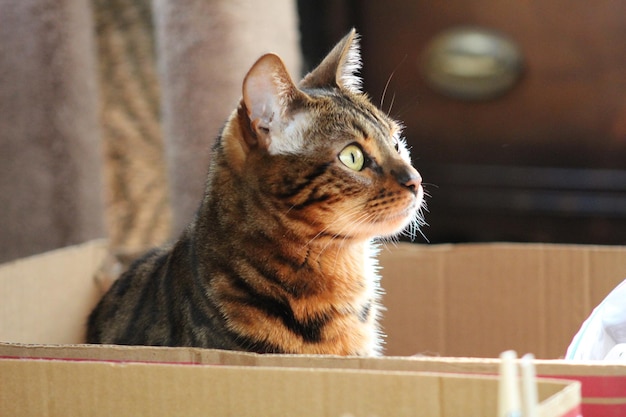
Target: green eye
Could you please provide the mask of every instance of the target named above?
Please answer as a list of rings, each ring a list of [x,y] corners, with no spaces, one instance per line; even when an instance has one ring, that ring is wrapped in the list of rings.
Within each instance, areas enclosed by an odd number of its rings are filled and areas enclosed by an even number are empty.
[[[352,144],[347,146],[340,152],[339,157],[342,163],[352,170],[359,171],[364,167],[365,162],[365,158],[361,149],[361,148],[356,145]]]

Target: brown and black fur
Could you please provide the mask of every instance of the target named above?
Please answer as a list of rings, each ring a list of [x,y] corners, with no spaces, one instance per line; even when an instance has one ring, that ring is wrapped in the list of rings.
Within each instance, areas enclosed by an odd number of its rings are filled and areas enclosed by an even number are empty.
[[[355,74],[359,61],[356,33],[352,30],[296,88],[279,58],[271,53],[260,58],[245,77],[241,104],[228,120],[213,149],[204,198],[194,219],[173,247],[154,250],[135,262],[106,294],[89,318],[87,341],[93,343],[182,346],[192,346],[264,352],[371,355],[381,352],[381,337],[377,323],[379,308],[379,290],[372,238],[399,234],[408,224],[417,227],[423,192],[419,175],[410,164],[398,124],[377,109],[360,91]],[[362,169],[350,168],[337,157],[351,144],[362,150],[366,157]]]

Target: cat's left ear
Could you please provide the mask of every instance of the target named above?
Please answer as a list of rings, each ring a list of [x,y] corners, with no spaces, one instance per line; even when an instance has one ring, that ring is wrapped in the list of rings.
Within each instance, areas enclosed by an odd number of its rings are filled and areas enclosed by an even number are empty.
[[[247,110],[248,116],[258,144],[266,148],[270,147],[272,127],[280,126],[281,120],[285,118],[291,103],[302,94],[294,84],[283,62],[276,54],[265,54],[250,69],[243,82],[243,101]]]
[[[361,93],[362,80],[357,74],[360,69],[362,64],[359,43],[359,36],[355,29],[352,29],[331,51],[316,68],[309,73],[305,77],[300,83],[300,87],[305,88],[329,88],[338,87],[356,93]]]

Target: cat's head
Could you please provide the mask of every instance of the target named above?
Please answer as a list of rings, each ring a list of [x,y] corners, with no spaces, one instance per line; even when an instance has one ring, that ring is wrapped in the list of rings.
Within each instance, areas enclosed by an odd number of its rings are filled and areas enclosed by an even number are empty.
[[[337,44],[324,60],[297,85],[292,80],[279,57],[272,54],[263,55],[251,68],[243,82],[243,98],[238,114],[241,132],[238,148],[242,175],[246,176],[252,192],[269,201],[281,219],[299,233],[321,238],[368,239],[373,237],[397,235],[408,227],[414,235],[421,221],[421,208],[423,204],[423,190],[419,173],[412,167],[407,146],[401,135],[402,126],[372,104],[360,88],[361,80],[356,74],[361,64],[357,33],[353,30]]]

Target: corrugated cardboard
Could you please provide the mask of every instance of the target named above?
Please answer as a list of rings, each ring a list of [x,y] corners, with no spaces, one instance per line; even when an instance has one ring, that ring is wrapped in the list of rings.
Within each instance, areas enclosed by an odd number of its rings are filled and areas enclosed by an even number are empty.
[[[94,276],[107,254],[105,241],[99,240],[14,261],[0,266],[0,341],[56,344],[79,343],[84,340],[85,326],[88,313],[95,305],[101,295]]]
[[[294,395],[297,378],[309,379],[306,368],[328,369],[302,386],[303,392],[324,403],[343,404],[329,399],[328,384],[338,384],[331,369],[342,368],[338,374],[347,396],[358,405],[376,397],[367,390],[382,389],[380,397],[388,397],[396,388],[403,392],[392,402],[406,408],[415,406],[412,387],[422,376],[414,373],[424,371],[478,373],[495,373],[497,361],[475,359],[421,358],[381,358],[377,359],[263,355],[180,348],[53,346],[48,344],[81,343],[87,314],[101,294],[93,275],[106,256],[105,242],[97,241],[0,266],[0,341],[49,345],[47,346],[0,344],[0,404],[5,407],[7,396],[24,399],[23,408],[5,408],[0,415],[10,410],[44,410],[49,414],[58,404],[44,398],[64,398],[72,392],[81,393],[75,411],[97,406],[115,407],[102,398],[134,398],[156,404],[158,409],[169,410],[154,397],[174,390],[171,382],[183,377],[198,381],[201,387],[177,393],[190,400],[177,401],[186,407],[218,381],[225,378],[232,390],[241,384],[251,390],[246,371],[254,368],[252,380],[289,381],[287,385],[272,386]],[[444,355],[494,357],[504,350],[513,348],[521,353],[532,352],[543,359],[562,356],[575,332],[594,306],[626,275],[626,248],[537,245],[460,245],[426,246],[401,244],[382,251],[384,302],[388,310],[385,314],[384,326],[388,336],[388,353],[404,355],[428,352]],[[540,374],[560,377],[571,376],[582,381],[585,407],[601,404],[594,417],[622,410],[626,403],[626,372],[623,365],[573,365],[557,360],[538,363]],[[448,403],[447,394],[480,402],[476,390],[485,396],[494,395],[490,388],[483,392],[474,382],[450,383],[458,388],[437,391],[436,400]],[[231,392],[218,391],[221,405],[234,415],[252,415],[246,405],[235,404]],[[137,393],[125,383],[138,377],[151,380],[147,392]],[[321,414],[301,414],[296,404],[285,403],[284,410],[293,410],[294,415],[335,415],[327,409]],[[436,376],[427,383],[440,387],[447,386],[448,377]],[[261,405],[267,393],[260,388],[249,401]],[[554,402],[572,400],[566,389],[557,392]],[[122,410],[134,410],[133,404],[119,403]],[[440,408],[438,416],[469,414],[455,414]],[[355,394],[355,387],[363,387],[364,399]],[[354,405],[352,414],[369,409]],[[379,380],[389,382],[390,388],[374,383]],[[181,408],[188,415],[193,415],[195,409]],[[97,376],[96,382],[88,383],[89,375]],[[403,372],[411,371],[405,382]]]
[[[387,416],[457,417],[472,415],[494,415],[497,409],[497,379],[488,377],[385,371],[356,371],[338,369],[222,366],[156,363],[5,359],[0,359],[0,416],[63,416],[67,415],[112,416],[292,416]],[[540,402],[539,417],[573,417],[578,415],[579,384],[560,381],[541,380],[538,385]]]
[[[99,349],[92,346],[78,345],[68,345],[58,346],[42,345],[0,344],[0,357],[11,358],[36,358],[82,360],[149,362],[257,367],[315,368],[390,371],[494,375],[498,373],[499,359],[468,358],[400,357],[369,358],[304,355],[266,355],[205,349],[114,346]],[[544,377],[578,381],[582,383],[582,414],[587,417],[613,417],[626,416],[626,363],[573,363],[561,360],[536,360],[535,364],[539,375]]]
[[[386,290],[384,324],[387,335],[387,355],[413,355],[422,353],[446,356],[493,357],[508,349],[534,353],[538,358],[551,359],[563,357],[572,338],[596,305],[619,283],[626,278],[626,247],[524,244],[469,244],[465,245],[414,246],[402,245],[381,253],[381,262],[384,266],[382,286]]]

